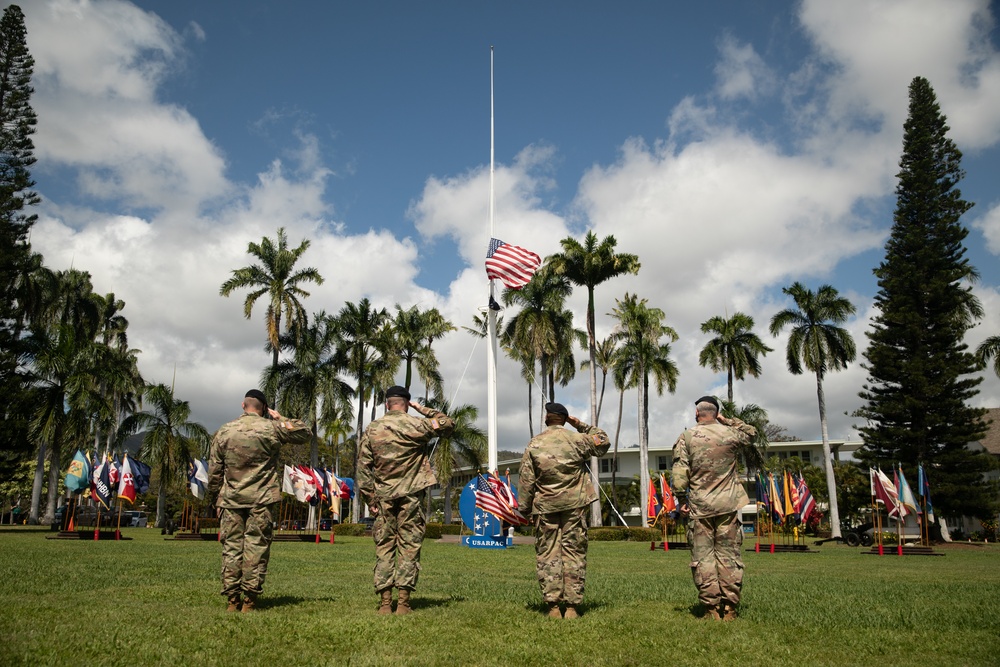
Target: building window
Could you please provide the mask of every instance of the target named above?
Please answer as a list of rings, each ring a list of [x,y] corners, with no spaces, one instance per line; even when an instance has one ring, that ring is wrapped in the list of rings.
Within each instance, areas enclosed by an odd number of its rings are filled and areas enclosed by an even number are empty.
[[[613,458],[603,458],[599,460],[599,467],[600,473],[605,474],[610,474],[612,471],[612,467],[614,468],[614,472],[618,473],[618,468],[617,461]]]
[[[664,471],[668,470],[668,457],[665,455],[661,455],[657,457],[657,471]]]

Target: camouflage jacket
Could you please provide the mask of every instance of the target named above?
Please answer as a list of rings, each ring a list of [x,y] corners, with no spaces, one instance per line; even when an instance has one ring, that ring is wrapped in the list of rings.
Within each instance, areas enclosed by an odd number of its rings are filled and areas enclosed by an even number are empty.
[[[600,428],[590,426],[581,422],[575,433],[561,426],[552,425],[531,440],[526,448],[520,464],[518,494],[519,510],[525,515],[557,512],[586,506],[598,499],[591,478],[585,467],[591,456],[601,456],[607,452],[610,443],[606,432]]]
[[[691,516],[697,518],[711,517],[736,511],[749,502],[745,489],[738,476],[737,445],[748,442],[756,432],[755,428],[733,417],[728,417],[729,426],[720,423],[700,424],[685,431],[676,441],[673,448],[672,485],[674,493],[682,496],[686,493]]]
[[[356,475],[358,488],[366,502],[372,504],[377,500],[386,500],[416,493],[435,484],[436,479],[430,465],[431,448],[427,445],[434,437],[445,437],[451,434],[454,428],[454,421],[442,412],[425,408],[431,414],[426,418],[412,415],[400,410],[390,410],[382,417],[372,422],[365,430],[360,442]]]
[[[310,428],[300,420],[273,420],[245,412],[241,417],[225,424],[217,431],[212,443],[209,457],[207,494],[209,498],[217,498],[215,506],[229,509],[246,508],[280,502],[280,476],[278,460],[281,445],[285,443],[299,443],[308,441],[311,436]]]

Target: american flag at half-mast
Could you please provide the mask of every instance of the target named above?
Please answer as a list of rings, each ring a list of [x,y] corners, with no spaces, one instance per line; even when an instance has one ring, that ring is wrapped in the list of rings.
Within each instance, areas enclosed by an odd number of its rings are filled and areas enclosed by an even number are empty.
[[[519,289],[528,283],[541,264],[541,259],[539,255],[518,246],[512,245],[495,238],[491,238],[485,263],[487,275],[490,279],[500,279],[505,286],[511,289]]]
[[[516,502],[511,491],[502,480],[492,477],[488,480],[480,473],[476,481],[476,486],[474,490],[476,507],[496,516],[500,519],[514,525],[526,525],[529,521],[516,508]]]

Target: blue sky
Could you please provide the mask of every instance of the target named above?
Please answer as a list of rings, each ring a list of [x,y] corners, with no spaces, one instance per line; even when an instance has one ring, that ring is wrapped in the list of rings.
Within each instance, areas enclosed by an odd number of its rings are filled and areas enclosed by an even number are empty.
[[[217,289],[233,269],[247,264],[246,245],[285,226],[291,240],[312,239],[303,264],[317,267],[327,280],[307,301],[308,310],[335,312],[347,301],[438,307],[457,326],[467,325],[485,299],[490,110],[490,45],[495,47],[497,236],[547,256],[566,235],[615,234],[621,251],[640,255],[641,272],[597,289],[598,337],[611,333],[610,310],[627,291],[646,297],[681,335],[672,355],[682,371],[677,393],[651,399],[651,443],[669,445],[690,419],[690,401],[706,392],[724,393],[725,378],[697,366],[701,321],[738,310],[753,315],[761,335],[776,351],[764,359],[764,374],[736,386],[737,403],[757,402],[793,435],[819,438],[814,379],[784,370],[784,338],[766,334],[769,317],[788,304],[780,289],[798,279],[813,288],[829,282],[855,303],[859,315],[847,325],[863,350],[875,287],[873,277],[891,221],[908,86],[916,74],[930,79],[964,157],[969,256],[983,276],[975,287],[987,316],[968,336],[971,346],[1000,330],[1000,201],[995,188],[1000,152],[1000,70],[994,5],[976,0],[816,1],[412,3],[47,0],[23,4],[35,69],[37,188],[44,200],[31,242],[51,267],[89,269],[97,290],[125,298],[132,345],[142,349],[141,367],[148,380],[171,382],[210,430],[237,414],[240,398],[264,366],[262,309],[249,321],[242,318],[242,298],[219,298]],[[455,332],[438,347],[448,397],[485,407],[485,352],[467,333]],[[501,449],[521,449],[527,441],[526,391],[514,363],[500,361],[498,417]],[[856,437],[851,417],[865,373],[857,364],[826,379],[831,438]],[[558,397],[588,420],[587,375],[582,372]],[[621,447],[636,442],[635,394],[625,398]],[[1000,406],[1000,378],[985,373],[979,405]],[[609,394],[600,423],[613,428],[616,396]],[[582,328],[586,295],[578,294],[570,301]]]

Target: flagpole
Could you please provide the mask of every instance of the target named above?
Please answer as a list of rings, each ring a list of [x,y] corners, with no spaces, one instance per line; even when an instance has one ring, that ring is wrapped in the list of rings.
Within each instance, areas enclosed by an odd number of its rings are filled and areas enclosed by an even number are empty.
[[[487,407],[488,423],[487,433],[488,439],[488,455],[487,470],[497,469],[497,420],[496,416],[497,396],[497,350],[496,311],[488,307],[486,311],[489,343],[487,347],[488,367],[488,403]],[[489,239],[495,238],[495,155],[494,132],[494,52],[491,44],[490,49],[490,170],[488,211]],[[494,282],[491,278],[489,282],[489,304],[494,303]]]

